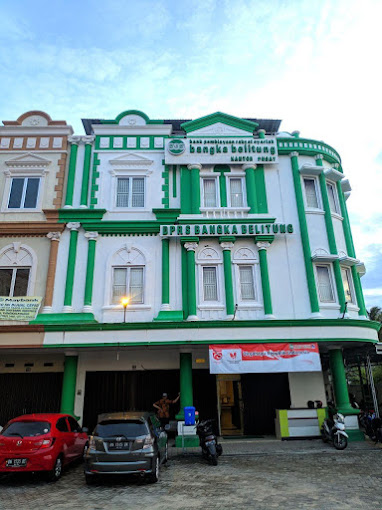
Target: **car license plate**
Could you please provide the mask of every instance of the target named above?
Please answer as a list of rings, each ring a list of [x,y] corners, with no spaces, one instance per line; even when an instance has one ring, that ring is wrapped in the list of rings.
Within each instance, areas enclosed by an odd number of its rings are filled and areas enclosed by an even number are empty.
[[[118,450],[124,450],[129,449],[129,442],[110,442],[109,445],[109,449]]]
[[[25,467],[27,464],[27,459],[23,458],[18,458],[14,459],[7,459],[6,462],[6,467]]]

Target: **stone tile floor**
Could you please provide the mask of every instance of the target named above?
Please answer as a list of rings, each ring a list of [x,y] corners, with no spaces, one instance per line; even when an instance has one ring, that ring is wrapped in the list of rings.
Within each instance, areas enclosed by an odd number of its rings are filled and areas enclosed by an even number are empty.
[[[97,485],[88,487],[85,483],[81,465],[74,466],[66,471],[61,480],[54,484],[48,484],[39,476],[13,476],[0,480],[0,510],[40,510],[47,509],[64,510],[139,509],[162,510],[203,508],[207,510],[218,509],[312,509],[329,510],[382,509],[382,447],[367,442],[350,444],[345,451],[340,452],[318,440],[280,442],[274,439],[222,440],[224,451],[217,467],[209,466],[201,457],[197,448],[183,455],[181,449],[170,447],[170,460],[167,465],[162,467],[160,481],[152,486],[134,478],[108,478]]]

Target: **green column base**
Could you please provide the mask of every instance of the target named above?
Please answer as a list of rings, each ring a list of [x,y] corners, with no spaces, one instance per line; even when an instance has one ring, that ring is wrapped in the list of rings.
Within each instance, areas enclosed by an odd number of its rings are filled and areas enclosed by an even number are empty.
[[[183,311],[181,310],[163,310],[158,313],[158,316],[153,319],[155,321],[164,321],[179,322],[183,321]]]
[[[362,441],[366,440],[365,439],[364,433],[360,430],[351,430],[347,429],[345,430],[349,437],[349,442]]]
[[[183,436],[178,436],[180,435],[176,436],[175,445],[176,447],[181,448],[185,447],[186,448],[196,447],[200,446],[199,438],[197,435]]]
[[[184,421],[185,419],[184,410],[182,410],[184,409],[180,410],[178,414],[175,417],[176,420],[180,421]]]
[[[345,416],[358,415],[360,412],[360,410],[352,407],[351,405],[347,406],[340,406],[336,407],[338,413],[340,413],[344,415]]]
[[[29,324],[66,324],[68,323],[73,324],[82,323],[84,324],[97,323],[94,317],[93,313],[48,313],[44,314],[38,314],[36,318]]]

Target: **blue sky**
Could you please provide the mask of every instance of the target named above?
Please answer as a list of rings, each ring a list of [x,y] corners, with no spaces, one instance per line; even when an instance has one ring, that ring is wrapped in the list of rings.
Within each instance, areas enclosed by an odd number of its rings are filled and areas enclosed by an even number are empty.
[[[55,119],[65,119],[80,135],[83,131],[80,118],[113,118],[125,109],[140,109],[153,118],[193,118],[217,111],[239,116],[283,119],[282,130],[300,130],[302,136],[323,140],[333,146],[342,156],[344,170],[354,190],[348,202],[357,254],[367,265],[367,273],[362,281],[368,307],[382,304],[382,273],[379,268],[382,258],[382,197],[381,88],[380,69],[382,2],[378,0],[270,0],[266,2],[238,0],[148,1],[39,1],[16,0],[0,3],[0,120],[11,120],[28,110],[37,109],[45,111]]]

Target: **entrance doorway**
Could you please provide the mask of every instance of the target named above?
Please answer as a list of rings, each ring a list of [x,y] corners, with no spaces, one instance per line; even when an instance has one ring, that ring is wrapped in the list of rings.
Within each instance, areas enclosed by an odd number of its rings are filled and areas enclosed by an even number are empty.
[[[241,374],[225,374],[223,375],[218,375],[217,379],[220,419],[220,428],[222,436],[226,435],[233,436],[243,434],[243,404],[241,380]]]

